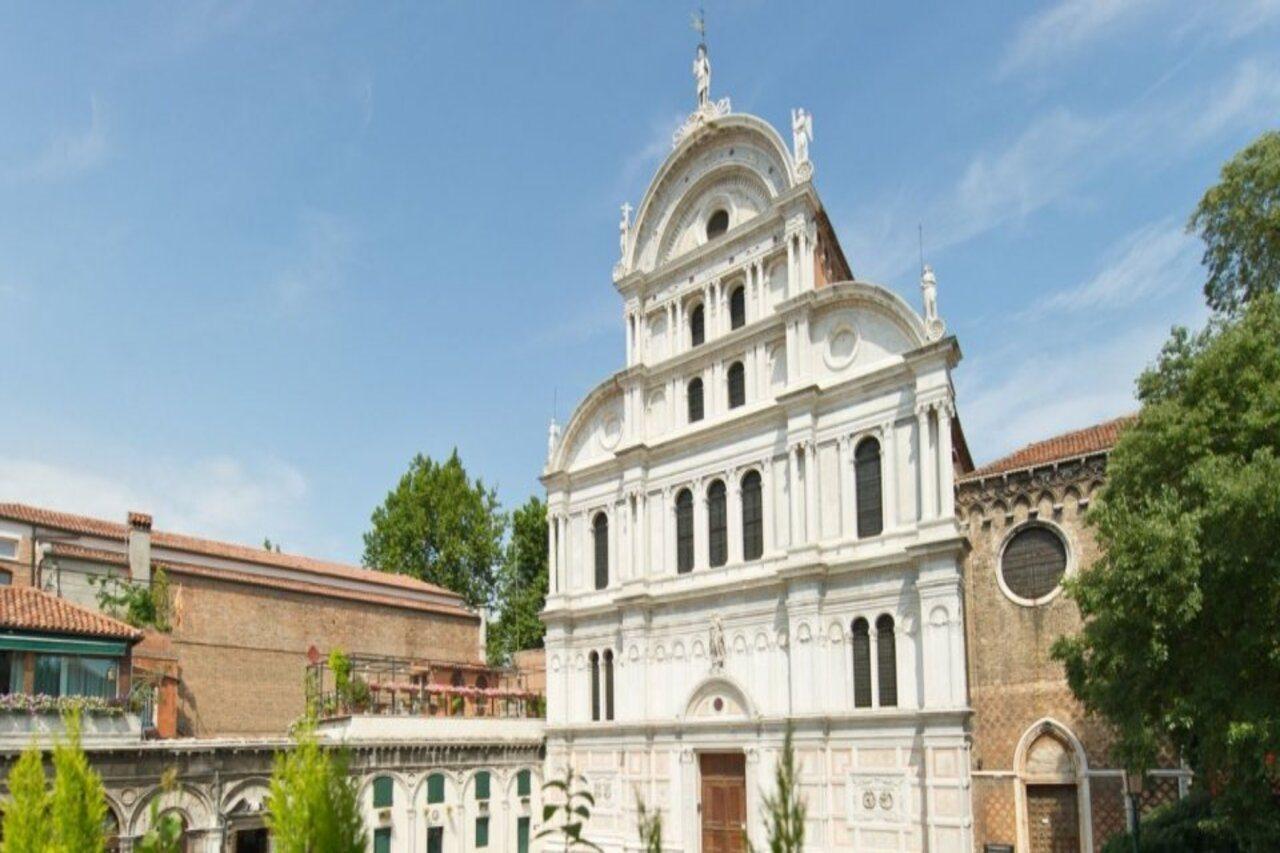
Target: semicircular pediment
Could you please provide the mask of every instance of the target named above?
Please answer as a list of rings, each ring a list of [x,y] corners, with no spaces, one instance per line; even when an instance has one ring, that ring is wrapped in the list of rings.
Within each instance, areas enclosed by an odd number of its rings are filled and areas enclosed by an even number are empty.
[[[726,720],[754,718],[757,714],[756,709],[743,688],[732,678],[722,673],[709,676],[697,685],[686,703],[682,718],[687,719],[713,719]]]
[[[740,220],[731,223],[731,227],[767,209],[768,202],[796,184],[790,155],[776,131],[762,119],[742,114],[734,114],[709,124],[677,147],[660,168],[647,191],[637,214],[627,266],[631,269],[649,271],[701,243],[687,241],[689,226],[688,217],[701,209],[697,203],[715,197],[715,180],[707,180],[714,175],[725,182],[723,188],[727,198],[737,197],[740,208]]]

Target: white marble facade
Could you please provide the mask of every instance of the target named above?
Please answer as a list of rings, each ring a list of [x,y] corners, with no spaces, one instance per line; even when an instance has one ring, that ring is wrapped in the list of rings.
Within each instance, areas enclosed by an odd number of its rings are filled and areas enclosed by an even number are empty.
[[[958,346],[893,293],[869,282],[826,280],[819,258],[837,254],[806,159],[799,162],[770,124],[729,110],[726,101],[701,119],[695,116],[654,178],[631,224],[624,209],[621,256],[613,277],[623,303],[626,366],[588,394],[561,433],[553,428],[544,478],[549,503],[551,574],[547,605],[548,773],[570,763],[587,776],[599,801],[590,836],[608,850],[634,849],[636,795],[664,809],[670,850],[701,850],[699,752],[745,753],[748,832],[758,846],[764,838],[760,811],[787,723],[793,724],[809,811],[808,850],[968,850],[970,827],[960,560],[963,544],[953,509],[951,370],[959,359]],[[693,495],[693,570],[682,573],[676,503],[685,488]],[[868,463],[877,475],[881,532],[857,527]],[[762,523],[748,535],[744,478],[758,476]],[[727,549],[721,566],[710,541],[721,529],[715,505],[723,487]],[[687,395],[694,379],[702,381],[704,418],[691,422]],[[604,527],[608,577],[597,570],[596,526]],[[870,696],[855,696],[854,670],[869,665]],[[730,372],[741,374],[744,400],[730,407]],[[867,440],[879,444],[879,460],[855,461]],[[706,339],[695,346],[691,327],[700,308]],[[739,287],[745,315],[735,329],[733,303]],[[860,618],[867,639],[852,636]]]

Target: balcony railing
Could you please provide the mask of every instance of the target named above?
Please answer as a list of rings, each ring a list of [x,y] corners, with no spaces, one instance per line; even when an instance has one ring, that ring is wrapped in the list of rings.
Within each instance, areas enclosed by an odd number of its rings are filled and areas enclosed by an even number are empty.
[[[306,683],[308,700],[321,718],[359,714],[436,717],[542,718],[545,713],[545,698],[541,692],[529,688],[523,674],[514,669],[489,667],[471,663],[352,655],[339,665],[348,672],[335,672],[327,660],[316,661],[307,667]]]

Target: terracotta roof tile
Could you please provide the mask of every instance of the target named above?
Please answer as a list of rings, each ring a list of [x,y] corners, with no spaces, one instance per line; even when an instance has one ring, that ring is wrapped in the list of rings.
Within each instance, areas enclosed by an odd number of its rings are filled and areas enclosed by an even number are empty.
[[[0,629],[13,629],[61,634],[114,638],[136,641],[143,637],[143,632],[120,621],[31,587],[11,587],[0,587]]]
[[[393,588],[448,597],[461,603],[461,597],[449,590],[408,576],[253,547],[156,530],[151,533],[152,546],[206,556],[246,562],[264,566],[288,569],[324,577],[348,579]],[[0,503],[0,516],[42,526],[122,541],[127,538],[128,527],[123,524],[17,503]]]
[[[1031,468],[1056,462],[1105,452],[1115,445],[1122,430],[1133,422],[1137,416],[1127,415],[1106,422],[1029,444],[1014,452],[974,470],[960,478],[965,481]]]

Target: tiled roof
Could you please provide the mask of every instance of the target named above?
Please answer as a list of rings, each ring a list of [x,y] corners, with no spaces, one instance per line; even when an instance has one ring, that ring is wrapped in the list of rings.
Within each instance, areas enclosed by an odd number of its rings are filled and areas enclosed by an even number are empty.
[[[408,576],[247,546],[156,530],[151,533],[152,548],[163,548],[211,557],[233,560],[313,574],[321,577],[345,579],[415,592],[448,597],[461,603],[461,597],[449,590]],[[129,528],[123,524],[17,503],[0,503],[0,517],[76,533],[124,541]]]
[[[285,578],[273,577],[172,561],[160,560],[152,563],[168,572],[246,584],[287,591],[382,605],[426,612],[445,614],[478,619],[476,614],[461,604],[453,604],[424,601],[392,594],[383,595],[375,593],[307,582]]]
[[[1109,421],[1026,445],[1013,453],[987,464],[965,475],[961,479],[967,481],[1035,467],[1069,459],[1105,452],[1115,445],[1122,430],[1135,420],[1135,415],[1127,415]]]
[[[122,639],[133,641],[141,640],[143,632],[123,622],[34,588],[33,587],[0,587],[0,629],[10,629]]]

